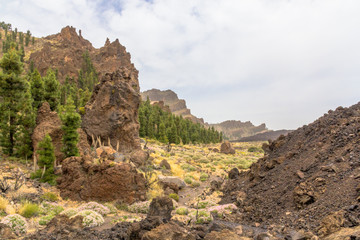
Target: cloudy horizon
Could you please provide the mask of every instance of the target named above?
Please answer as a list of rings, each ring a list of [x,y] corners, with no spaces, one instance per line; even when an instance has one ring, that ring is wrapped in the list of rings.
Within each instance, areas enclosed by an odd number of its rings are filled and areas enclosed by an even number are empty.
[[[117,38],[132,56],[132,60],[139,71],[139,81],[142,92],[153,88],[164,90],[170,89],[177,93],[180,98],[185,99],[188,107],[194,115],[210,123],[216,123],[228,120],[250,121],[257,125],[264,123],[271,129],[295,129],[312,122],[331,109],[341,106],[347,107],[359,102],[360,77],[360,27],[360,1],[348,0],[276,0],[272,1],[260,0],[127,0],[98,1],[80,0],[76,1],[16,0],[9,1],[1,0],[0,20],[10,23],[20,31],[31,30],[34,36],[41,37],[57,33],[64,27],[69,25],[82,30],[82,35],[98,48],[104,45],[106,37],[113,41]]]

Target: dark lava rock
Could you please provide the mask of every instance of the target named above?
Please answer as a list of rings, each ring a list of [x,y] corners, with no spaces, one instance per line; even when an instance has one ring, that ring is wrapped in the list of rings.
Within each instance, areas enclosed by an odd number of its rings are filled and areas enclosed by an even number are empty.
[[[239,170],[237,168],[233,168],[229,171],[228,175],[229,179],[235,179],[239,178],[240,174]]]
[[[265,148],[265,156],[252,165],[249,171],[240,173],[239,178],[229,180],[224,188],[224,195],[223,202],[232,202],[233,192],[243,191],[246,196],[239,209],[242,213],[244,224],[250,225],[255,222],[265,225],[285,225],[290,229],[310,231],[323,237],[348,225],[355,227],[360,224],[359,209],[352,210],[351,217],[335,218],[334,213],[341,211],[347,212],[350,207],[358,204],[358,198],[360,194],[357,190],[360,179],[355,177],[360,175],[360,136],[359,132],[360,126],[360,103],[347,108],[340,107],[334,111],[330,111],[322,117],[310,124],[302,127],[269,143]]]

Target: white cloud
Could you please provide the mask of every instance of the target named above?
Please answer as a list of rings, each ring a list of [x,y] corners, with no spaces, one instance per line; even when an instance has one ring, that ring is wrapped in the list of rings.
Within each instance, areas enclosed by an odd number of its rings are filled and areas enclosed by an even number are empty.
[[[232,119],[249,120],[258,123],[265,122],[272,128],[295,128],[314,120],[329,109],[342,105],[351,105],[358,101],[360,66],[359,62],[360,52],[359,42],[360,2],[348,0],[240,0],[155,0],[151,2],[142,0],[100,1],[76,1],[15,0],[0,2],[2,6],[0,13],[4,20],[25,31],[29,29],[38,37],[58,32],[64,25],[72,25],[82,30],[83,37],[87,38],[97,47],[103,46],[107,36],[112,40],[118,38],[131,54],[136,66],[140,71],[140,82],[142,89],[159,88],[176,90],[179,96],[185,98],[193,113],[210,122]]]

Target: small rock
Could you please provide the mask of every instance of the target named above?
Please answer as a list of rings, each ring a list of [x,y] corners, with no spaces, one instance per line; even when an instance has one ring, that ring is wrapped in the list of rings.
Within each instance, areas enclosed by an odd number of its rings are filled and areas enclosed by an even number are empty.
[[[163,159],[160,163],[160,167],[163,168],[163,167],[168,170],[171,170],[171,167],[167,160]]]
[[[223,143],[222,143],[220,152],[226,154],[235,154],[235,150],[232,146],[230,142],[226,141]]]
[[[158,176],[159,182],[163,184],[168,184],[172,183],[176,185],[177,185],[178,188],[181,189],[185,187],[186,187],[186,183],[181,179],[179,177],[173,176],[160,176],[162,175]]]
[[[298,170],[296,173],[299,178],[302,179],[305,177],[304,173],[302,171]]]
[[[237,179],[240,175],[240,173],[238,169],[236,168],[234,168],[230,170],[228,174],[229,179]]]

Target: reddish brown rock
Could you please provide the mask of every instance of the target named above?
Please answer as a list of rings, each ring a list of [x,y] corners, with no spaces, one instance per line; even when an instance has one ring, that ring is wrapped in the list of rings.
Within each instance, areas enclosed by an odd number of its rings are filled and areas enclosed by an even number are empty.
[[[106,74],[98,85],[94,89],[93,95],[85,107],[85,113],[82,118],[82,127],[88,136],[89,139],[95,139],[100,138],[102,142],[106,143],[110,142],[113,147],[119,146],[119,152],[129,153],[135,149],[140,149],[140,140],[138,134],[139,129],[138,116],[138,110],[140,102],[140,96],[137,89],[133,87],[134,79],[137,79],[137,71],[129,69],[123,68],[115,72]]]
[[[52,139],[52,142],[54,146],[55,155],[57,163],[60,164],[65,157],[61,151],[62,145],[62,137],[63,133],[61,129],[61,121],[58,115],[55,111],[51,111],[48,103],[45,101],[39,109],[36,121],[36,126],[33,133],[32,138],[34,152],[36,152],[38,148],[37,147],[38,143],[44,138],[46,134],[49,134]],[[79,141],[77,146],[81,155],[83,155],[89,151],[90,147],[87,141],[87,137],[85,133],[84,133],[82,129],[78,129],[79,137]]]
[[[84,157],[71,157],[64,160],[62,164],[63,175],[58,180],[58,187],[63,198],[67,198],[78,201],[84,200],[107,201],[120,200],[127,203],[131,203],[137,200],[145,200],[146,189],[145,184],[145,180],[142,174],[138,173],[129,163],[115,163],[111,161],[106,161],[96,164],[91,157],[86,156]]]
[[[133,86],[135,88],[139,91],[139,86],[137,78],[137,71],[132,63],[130,54],[126,52],[126,48],[119,43],[118,39],[111,43],[108,38],[103,48],[98,49],[94,48],[90,42],[77,33],[74,27],[66,26],[68,27],[63,28],[60,33],[48,36],[37,41],[36,48],[31,49],[31,53],[28,63],[33,62],[35,67],[38,69],[42,76],[44,76],[48,68],[58,69],[58,78],[61,83],[63,83],[67,76],[76,80],[78,77],[78,72],[83,63],[83,53],[88,52],[94,66],[99,75],[99,80],[108,72],[113,72],[117,70],[121,67],[125,67],[134,71]]]
[[[62,142],[62,138],[61,121],[58,115],[55,111],[51,111],[49,103],[44,102],[38,110],[38,113],[36,121],[36,126],[33,132],[32,137],[34,152],[36,152],[38,148],[37,147],[39,142],[44,138],[46,134],[49,134],[52,139],[52,142],[54,146],[55,156],[58,163],[61,162],[64,157],[63,153],[61,152]]]
[[[235,154],[235,150],[232,146],[230,142],[226,141],[225,142],[221,144],[221,148],[220,152],[226,154]]]

